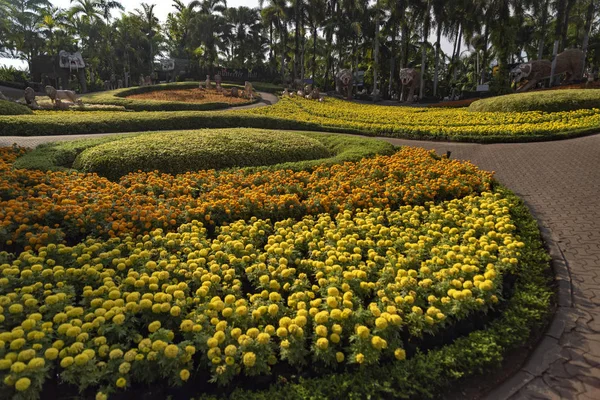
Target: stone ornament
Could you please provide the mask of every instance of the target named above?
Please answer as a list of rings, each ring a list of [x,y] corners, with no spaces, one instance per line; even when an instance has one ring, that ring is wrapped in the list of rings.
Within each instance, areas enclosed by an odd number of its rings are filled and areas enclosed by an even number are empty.
[[[417,93],[420,88],[421,84],[420,74],[413,68],[404,68],[400,70],[400,80],[402,85],[400,98],[405,100],[409,104],[413,103],[415,99],[415,93]],[[408,94],[405,97],[405,91]]]
[[[515,84],[519,84],[522,80],[527,80],[526,84],[518,88],[516,92],[524,92],[536,87],[538,83],[545,79],[547,79],[551,76],[552,62],[547,60],[537,60],[521,64],[510,71],[510,75],[511,79]],[[582,51],[578,49],[568,49],[557,55],[556,60],[555,76],[560,75],[565,75],[563,82],[568,83],[582,79],[583,63],[583,59],[584,55]]]
[[[338,92],[348,100],[352,100],[353,78],[351,71],[347,69],[343,69],[338,72],[336,78],[337,82]]]
[[[67,90],[58,90],[51,86],[46,86],[45,91],[48,96],[55,105],[57,100],[70,100],[73,104],[77,104],[81,105],[82,101],[77,98],[77,94],[73,91]]]

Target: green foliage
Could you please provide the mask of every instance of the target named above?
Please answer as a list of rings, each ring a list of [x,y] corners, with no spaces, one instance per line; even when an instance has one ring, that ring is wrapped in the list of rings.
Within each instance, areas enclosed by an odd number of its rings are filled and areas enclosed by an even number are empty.
[[[549,112],[570,111],[593,108],[600,108],[600,89],[570,89],[568,90],[552,90],[513,94],[485,99],[479,100],[470,105],[469,110],[479,112],[514,112],[537,111]]]
[[[28,115],[34,113],[27,107],[10,101],[0,100],[0,115]]]
[[[291,400],[334,399],[371,399],[390,398],[421,399],[440,398],[460,382],[462,378],[490,372],[500,365],[506,352],[522,347],[539,334],[548,322],[551,315],[551,300],[553,295],[549,257],[545,251],[537,224],[522,201],[505,188],[496,189],[509,198],[514,205],[511,212],[521,238],[524,243],[523,258],[515,274],[516,278],[514,293],[502,307],[502,315],[490,323],[482,330],[475,331],[449,345],[423,353],[419,353],[402,363],[385,364],[375,367],[371,366],[341,373],[333,373],[314,378],[300,378],[289,383],[273,385],[268,390],[256,391],[238,389],[227,395],[228,399],[261,400],[284,397]],[[199,400],[214,400],[217,396],[203,395]]]
[[[394,151],[394,146],[384,141],[341,135],[317,133],[313,132],[291,132],[291,134],[299,134],[321,143],[327,150],[330,156],[326,158],[289,162],[266,166],[247,168],[253,170],[264,170],[287,169],[296,171],[307,170],[319,165],[330,165],[353,161],[358,161],[363,158],[378,155],[391,155]],[[136,137],[141,134],[114,135],[96,138],[64,142],[56,142],[40,145],[33,151],[29,152],[17,159],[14,165],[14,169],[29,169],[47,171],[70,171],[78,155],[87,149],[107,143],[113,143],[120,140]]]
[[[207,103],[192,103],[173,101],[147,100],[131,99],[127,98],[128,96],[166,90],[198,88],[199,82],[184,82],[180,83],[175,83],[120,89],[111,91],[94,93],[82,96],[82,101],[86,104],[94,104],[122,106],[129,110],[138,111],[205,111],[229,108],[229,104],[225,102]],[[235,86],[243,90],[242,86],[230,84],[223,84],[223,88],[229,88]]]
[[[28,83],[28,72],[20,70],[12,66],[0,66],[0,81],[11,82],[17,82],[23,84]]]
[[[102,176],[114,179],[135,171],[158,171],[175,174],[196,170],[269,165],[287,162],[325,158],[330,156],[329,150],[317,140],[301,135],[285,132],[245,129],[233,129],[229,130],[206,130],[145,134],[99,145],[83,151],[74,162],[73,167],[84,172],[95,172]]]

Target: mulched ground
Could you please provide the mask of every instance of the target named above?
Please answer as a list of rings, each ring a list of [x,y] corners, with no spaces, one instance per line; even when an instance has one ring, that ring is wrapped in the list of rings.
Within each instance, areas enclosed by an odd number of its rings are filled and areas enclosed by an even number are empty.
[[[169,101],[173,101],[191,103],[227,103],[231,105],[251,104],[250,100],[241,98],[226,97],[222,94],[216,92],[216,90],[202,90],[195,88],[193,89],[185,89],[163,90],[128,96],[126,97],[130,99]]]

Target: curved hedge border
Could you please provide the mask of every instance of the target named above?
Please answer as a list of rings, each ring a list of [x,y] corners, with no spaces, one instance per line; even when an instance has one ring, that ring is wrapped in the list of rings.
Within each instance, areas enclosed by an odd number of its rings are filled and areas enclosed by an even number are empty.
[[[128,88],[90,94],[81,97],[84,103],[89,104],[111,105],[122,106],[129,110],[138,111],[206,111],[230,108],[229,104],[225,102],[205,103],[192,103],[172,101],[146,100],[129,99],[128,96],[166,90],[187,89],[198,88],[199,82],[185,82],[181,83],[166,84]],[[235,86],[243,90],[243,86],[231,84],[223,84],[223,88],[230,88]],[[249,105],[260,100],[254,99]]]
[[[504,194],[514,205],[511,212],[522,240],[526,245],[523,252],[523,262],[519,264],[513,294],[504,304],[499,317],[488,324],[484,329],[472,332],[449,345],[424,353],[419,353],[405,362],[357,369],[351,372],[326,375],[314,378],[300,378],[293,382],[276,384],[263,391],[253,391],[241,389],[228,393],[201,396],[199,400],[215,400],[223,397],[239,400],[268,400],[284,397],[289,400],[391,398],[420,399],[439,398],[459,384],[461,379],[490,372],[499,367],[506,353],[524,346],[539,336],[551,318],[551,305],[554,294],[548,254],[544,248],[537,223],[521,200],[507,189],[500,187],[495,190]],[[184,386],[179,392],[186,393]]]
[[[551,90],[512,94],[479,100],[473,103],[469,107],[469,111],[480,112],[515,112],[538,111],[548,112],[571,111],[582,109],[595,108],[600,108],[600,89],[567,89],[563,90]]]
[[[0,100],[0,115],[29,115],[33,113],[29,108],[23,105],[8,101]]]
[[[332,155],[328,148],[319,141],[302,135],[288,132],[241,128],[233,129],[167,132],[139,135],[92,147],[79,154],[73,165],[75,169],[100,175],[115,180],[126,174],[138,171],[150,172],[155,170],[174,175],[196,170],[272,165],[287,162],[295,162],[327,158]]]
[[[341,127],[325,126],[308,121],[297,121],[273,117],[231,112],[151,112],[143,113],[121,112],[63,112],[57,113],[45,112],[38,114],[22,116],[0,116],[0,136],[42,136],[132,132],[171,130],[185,130],[205,128],[234,128],[239,127],[273,129],[318,131],[421,140],[453,141],[479,143],[516,143],[559,140],[583,136],[600,132],[600,127],[566,131],[547,135],[513,136],[494,135],[484,136],[462,135],[450,136],[435,132],[422,132],[418,134],[410,134],[402,132],[366,131]]]
[[[261,167],[250,167],[246,169],[255,171],[262,170],[287,169],[297,171],[310,169],[318,165],[330,165],[353,161],[358,161],[363,158],[378,155],[391,155],[394,151],[394,146],[387,142],[377,140],[343,135],[327,134],[312,132],[293,132],[320,141],[333,155],[328,158],[285,163]],[[25,154],[14,163],[14,169],[29,169],[47,171],[67,171],[71,169],[78,155],[87,149],[100,145],[127,138],[131,138],[146,134],[138,134],[117,135],[63,142],[56,142],[40,145],[35,150]]]

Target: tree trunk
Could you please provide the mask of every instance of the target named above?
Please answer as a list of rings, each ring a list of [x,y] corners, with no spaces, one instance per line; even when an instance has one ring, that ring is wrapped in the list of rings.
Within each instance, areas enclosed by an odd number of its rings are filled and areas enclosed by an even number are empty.
[[[316,79],[316,60],[317,40],[317,27],[316,22],[313,27],[313,46],[312,67],[312,72],[313,86],[314,86]]]
[[[396,37],[397,25],[395,21],[394,23],[392,33],[391,42],[391,46],[390,69],[390,73],[388,89],[388,96],[391,98],[393,87],[395,69]]]
[[[540,32],[541,30],[541,35],[538,47],[538,60],[542,60],[545,42],[545,37],[548,15],[549,0],[544,1],[544,7],[542,11],[541,23]]]
[[[457,43],[456,54],[453,58],[453,65],[456,62],[460,61],[461,47],[462,37],[463,33],[462,24],[459,28],[459,34],[457,39]],[[458,70],[457,65],[454,65],[453,78],[455,81],[457,78]]]
[[[428,0],[427,3],[426,12],[423,30],[422,56],[421,65],[421,72],[420,76],[421,81],[419,95],[419,99],[423,99],[424,89],[425,76],[426,64],[426,55],[430,25],[430,12],[431,4],[430,0]]]
[[[583,55],[581,76],[584,77],[585,75],[587,53],[589,45],[589,38],[591,31],[595,8],[595,4],[594,0],[590,0],[587,11],[585,25],[584,30],[584,34],[582,46]]]
[[[300,22],[300,0],[295,0],[295,17],[294,15],[295,23],[295,40],[294,57],[293,74],[294,80],[298,78],[299,62],[300,54],[300,32],[299,28]]]
[[[555,25],[555,40],[553,50],[553,54],[551,70],[549,85],[550,87],[554,86],[554,82],[556,67],[556,57],[558,53],[563,24],[559,22],[564,20],[565,4],[567,0],[559,0],[557,7],[557,22]]]
[[[480,75],[480,84],[484,85],[486,80],[487,60],[487,56],[489,36],[489,29],[487,23],[484,30],[484,46],[482,54],[480,68],[481,68]]]
[[[282,46],[281,57],[281,73],[282,81],[286,80],[285,79],[285,61],[287,42],[286,44],[287,33],[283,27],[280,30]]]
[[[567,0],[567,2],[564,15],[562,31],[562,47],[563,51],[566,47],[567,49],[568,41],[568,28],[570,16],[570,13],[572,9],[576,2],[576,0]]]
[[[438,21],[437,32],[437,36],[435,52],[435,63],[434,72],[433,93],[434,98],[437,96],[437,92],[439,80],[440,55],[441,49],[441,44],[442,26],[441,21]]]
[[[378,78],[379,58],[379,38],[380,26],[379,5],[379,1],[376,4],[376,12],[375,35],[374,53],[373,74],[373,88],[372,95],[377,97],[378,93],[378,82],[379,76]]]

